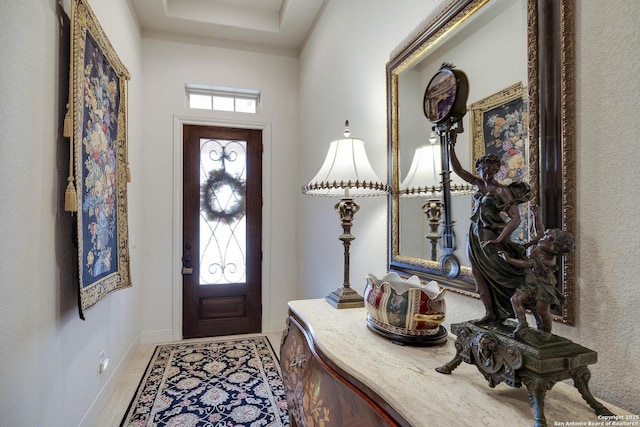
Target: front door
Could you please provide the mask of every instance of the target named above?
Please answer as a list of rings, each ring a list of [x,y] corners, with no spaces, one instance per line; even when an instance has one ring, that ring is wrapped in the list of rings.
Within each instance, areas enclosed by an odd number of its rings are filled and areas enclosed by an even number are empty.
[[[261,177],[262,135],[259,130],[183,125],[183,136],[183,338],[190,338],[259,332],[261,328],[261,234],[262,181]]]

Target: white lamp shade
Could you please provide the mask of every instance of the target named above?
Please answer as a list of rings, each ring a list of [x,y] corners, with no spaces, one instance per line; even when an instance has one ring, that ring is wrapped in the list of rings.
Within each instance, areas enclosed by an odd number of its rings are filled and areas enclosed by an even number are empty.
[[[366,154],[363,140],[356,138],[344,138],[331,142],[325,161],[319,171],[303,189],[303,193],[311,195],[317,195],[333,197],[368,196],[384,195],[388,193],[388,186],[376,175],[369,162]]]
[[[416,148],[412,162],[408,172],[405,178],[400,185],[399,189],[401,197],[441,197],[443,188],[442,185],[442,171],[441,148],[439,143],[422,145]],[[455,174],[450,173],[450,190],[453,195],[467,194],[471,192],[471,186],[465,183],[461,182]]]

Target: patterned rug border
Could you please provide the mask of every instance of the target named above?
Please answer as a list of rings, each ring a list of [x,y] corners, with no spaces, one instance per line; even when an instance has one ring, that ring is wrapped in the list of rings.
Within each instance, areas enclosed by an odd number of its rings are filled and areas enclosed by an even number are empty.
[[[143,424],[139,422],[137,423],[124,424],[130,419],[132,410],[138,403],[141,393],[144,389],[158,357],[165,347],[173,347],[178,348],[182,346],[201,345],[229,342],[252,340],[259,344],[264,344],[269,350],[269,355],[274,359],[273,368],[277,372],[279,383],[275,385],[280,387],[279,393],[285,402],[284,406],[274,406],[278,413],[280,424],[269,424],[269,426],[288,426],[289,421],[286,404],[286,400],[279,360],[279,355],[267,335],[261,333],[259,334],[248,334],[216,337],[200,338],[178,341],[157,343],[138,384],[120,424],[120,427],[133,426],[140,427],[149,425],[149,422]],[[219,424],[207,424],[212,426]]]

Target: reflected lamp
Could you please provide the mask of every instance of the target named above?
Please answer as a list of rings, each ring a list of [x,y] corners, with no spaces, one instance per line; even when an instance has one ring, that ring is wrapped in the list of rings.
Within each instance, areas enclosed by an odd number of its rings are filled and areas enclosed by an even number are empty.
[[[425,202],[421,208],[427,219],[429,231],[425,236],[431,243],[431,260],[437,260],[437,246],[440,239],[439,226],[443,217],[442,205],[443,186],[442,161],[441,146],[435,133],[432,132],[428,143],[416,148],[409,171],[399,187],[399,196],[407,198],[425,197]],[[462,181],[459,181],[455,175],[449,174],[451,180],[450,187],[451,195],[463,195],[472,193],[472,186]]]

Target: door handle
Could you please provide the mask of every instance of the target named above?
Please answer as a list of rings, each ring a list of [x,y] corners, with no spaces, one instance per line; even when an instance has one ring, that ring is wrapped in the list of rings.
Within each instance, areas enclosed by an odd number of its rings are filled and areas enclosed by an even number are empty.
[[[193,267],[191,261],[191,256],[187,256],[183,258],[183,262],[182,273],[184,275],[189,275],[193,274]]]

